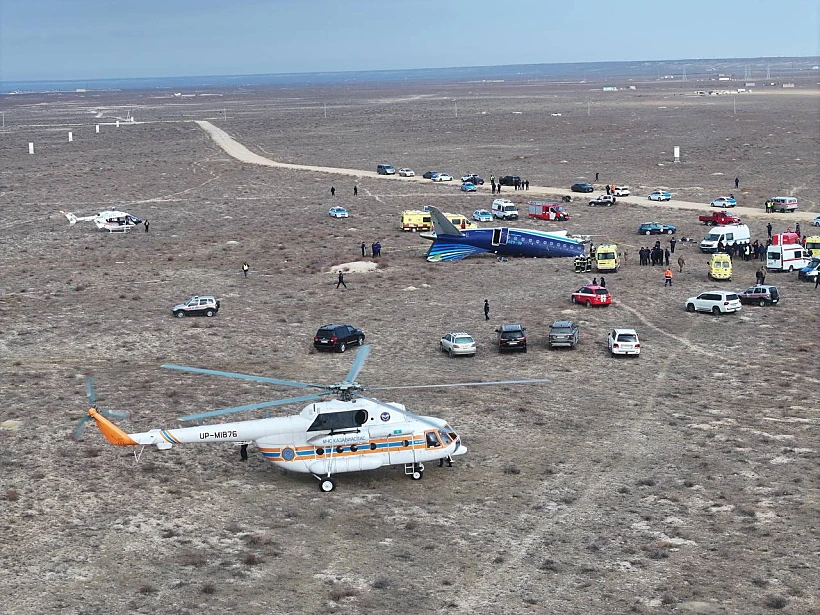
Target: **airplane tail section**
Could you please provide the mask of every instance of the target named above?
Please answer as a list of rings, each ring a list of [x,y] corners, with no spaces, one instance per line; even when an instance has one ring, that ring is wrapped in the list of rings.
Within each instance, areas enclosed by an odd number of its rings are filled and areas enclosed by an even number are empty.
[[[75,225],[78,220],[76,216],[72,213],[71,212],[61,211],[61,213],[65,215],[69,221],[70,225]]]
[[[489,250],[468,244],[436,239],[430,247],[426,256],[427,261],[431,262],[454,261],[461,260],[471,255],[488,252]]]
[[[440,235],[463,236],[463,233],[451,223],[441,211],[434,207],[430,206],[428,208],[431,215],[436,235]]]
[[[137,442],[112,422],[104,417],[98,411],[91,407],[88,411],[89,416],[94,419],[101,432],[110,444],[118,446],[134,446],[138,444]]]

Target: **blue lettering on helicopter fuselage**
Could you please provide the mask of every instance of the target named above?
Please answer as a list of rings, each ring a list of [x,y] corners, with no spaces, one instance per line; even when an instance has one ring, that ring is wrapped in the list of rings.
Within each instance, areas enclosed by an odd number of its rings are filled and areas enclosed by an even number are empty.
[[[237,431],[219,431],[211,433],[205,432],[200,432],[200,439],[205,440],[209,438],[221,439],[236,438],[237,436]]]

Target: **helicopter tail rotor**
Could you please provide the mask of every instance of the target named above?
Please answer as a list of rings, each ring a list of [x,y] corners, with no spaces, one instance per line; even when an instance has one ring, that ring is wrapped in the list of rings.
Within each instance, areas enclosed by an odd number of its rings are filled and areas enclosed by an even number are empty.
[[[91,410],[105,418],[110,419],[115,418],[128,419],[132,416],[130,412],[126,413],[107,410],[99,410],[97,407],[97,396],[92,376],[86,376],[85,383],[86,394],[90,405],[89,413],[79,420],[75,428],[70,435],[70,439],[78,442],[80,438],[87,422],[92,419]]]

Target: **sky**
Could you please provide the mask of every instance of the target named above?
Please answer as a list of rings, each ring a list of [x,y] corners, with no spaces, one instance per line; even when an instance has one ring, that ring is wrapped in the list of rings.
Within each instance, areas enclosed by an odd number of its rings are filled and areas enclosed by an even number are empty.
[[[0,0],[0,81],[57,80],[350,71],[521,64],[725,58],[820,56],[820,21],[818,0],[782,0],[774,4],[765,0],[626,0],[618,3],[612,0],[507,0],[407,0],[403,2],[359,0]]]

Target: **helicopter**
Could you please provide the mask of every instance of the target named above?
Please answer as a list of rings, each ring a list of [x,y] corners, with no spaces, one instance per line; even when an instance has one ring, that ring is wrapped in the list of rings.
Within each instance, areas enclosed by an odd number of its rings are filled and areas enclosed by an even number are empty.
[[[155,429],[139,433],[126,433],[94,407],[90,408],[83,420],[93,419],[104,437],[114,446],[141,446],[137,460],[148,445],[164,451],[180,444],[232,442],[242,445],[255,443],[266,460],[283,469],[300,473],[309,473],[319,481],[320,491],[327,493],[336,489],[335,474],[375,469],[385,466],[402,466],[406,475],[414,480],[421,480],[425,469],[424,463],[466,454],[467,450],[460,437],[444,419],[413,413],[402,404],[383,402],[362,393],[373,390],[524,384],[549,382],[543,379],[438,384],[365,387],[355,379],[371,352],[371,346],[365,344],[360,349],[343,381],[330,384],[317,384],[170,364],[162,365],[166,369],[231,378],[302,389],[320,389],[310,394],[188,415],[179,418],[181,422],[197,422],[225,415],[310,401],[299,414],[171,429]],[[334,394],[336,399],[318,401]]]
[[[105,230],[109,232],[120,232],[124,233],[143,223],[142,219],[126,212],[110,210],[87,216],[79,217],[70,212],[61,211],[67,218],[72,226],[79,221],[93,221],[99,230]]]

